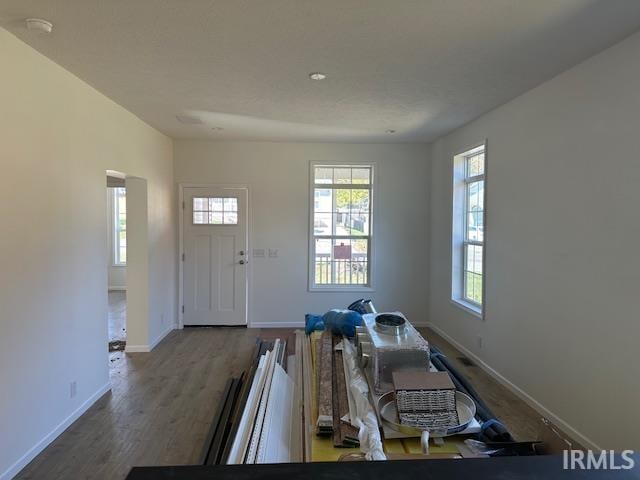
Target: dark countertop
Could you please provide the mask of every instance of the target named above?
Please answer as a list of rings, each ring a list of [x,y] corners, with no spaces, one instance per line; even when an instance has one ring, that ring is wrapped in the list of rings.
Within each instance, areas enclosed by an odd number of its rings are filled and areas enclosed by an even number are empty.
[[[334,479],[365,480],[407,480],[440,479],[444,480],[467,479],[473,480],[508,479],[640,479],[640,455],[634,455],[635,467],[628,470],[563,470],[563,459],[561,455],[543,456],[497,457],[488,459],[424,460],[412,460],[373,462],[337,462],[293,464],[235,465],[157,467],[133,467],[126,480],[202,480],[206,479],[227,480],[291,480],[298,478],[325,480]],[[625,465],[625,460],[616,455],[616,466]]]

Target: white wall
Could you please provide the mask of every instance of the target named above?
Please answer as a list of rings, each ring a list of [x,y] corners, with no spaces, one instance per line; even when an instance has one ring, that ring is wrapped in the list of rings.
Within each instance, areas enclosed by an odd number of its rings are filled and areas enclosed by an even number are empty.
[[[322,313],[331,308],[344,308],[356,298],[372,297],[379,310],[400,309],[416,322],[426,321],[426,293],[428,286],[428,233],[425,213],[428,209],[428,174],[427,150],[424,145],[363,145],[341,144],[266,143],[256,142],[237,143],[184,140],[174,142],[175,180],[183,183],[248,184],[250,199],[250,248],[278,248],[279,258],[250,258],[250,324],[254,326],[269,324],[295,325],[303,322],[305,312]],[[377,251],[374,277],[375,293],[332,293],[307,291],[309,216],[309,166],[311,161],[376,161],[378,184],[374,247]]]
[[[108,388],[107,269],[104,259],[107,255],[105,176],[107,168],[146,178],[148,185],[148,233],[150,308],[149,343],[175,321],[175,203],[171,140],[152,128],[0,28],[0,55],[4,64],[0,81],[0,163],[5,181],[0,192],[0,217],[3,223],[0,238],[1,287],[0,292],[0,386],[0,478],[9,478]],[[77,381],[77,395],[70,399],[70,384]]]
[[[606,448],[640,448],[639,425],[640,384],[637,380],[640,329],[637,301],[640,276],[638,189],[640,182],[639,138],[640,90],[640,33],[628,39],[434,143],[432,150],[430,321],[583,435],[582,440]],[[483,322],[450,303],[451,267],[452,156],[484,139],[488,138],[486,305],[486,318]],[[482,336],[482,349],[478,348],[477,336]]]

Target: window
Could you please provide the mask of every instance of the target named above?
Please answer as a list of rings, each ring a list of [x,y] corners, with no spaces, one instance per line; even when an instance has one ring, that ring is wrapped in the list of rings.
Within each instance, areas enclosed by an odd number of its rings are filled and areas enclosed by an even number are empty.
[[[484,261],[485,217],[485,146],[481,145],[454,158],[454,198],[453,259],[453,299],[477,313],[481,313],[484,299]]]
[[[208,225],[238,225],[238,199],[234,197],[193,197],[193,224]]]
[[[311,224],[310,287],[319,289],[335,287],[344,288],[353,287],[357,288],[370,287],[371,272],[372,202],[373,165],[319,165],[313,164],[312,169],[312,201]]]
[[[126,189],[118,187],[119,188],[113,188],[113,197],[114,239],[113,245],[114,247],[114,265],[126,265],[127,252],[126,231]]]

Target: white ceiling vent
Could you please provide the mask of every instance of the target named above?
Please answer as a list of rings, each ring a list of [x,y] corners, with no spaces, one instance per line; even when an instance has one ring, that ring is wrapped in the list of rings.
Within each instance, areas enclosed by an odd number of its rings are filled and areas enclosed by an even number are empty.
[[[194,116],[186,115],[176,115],[176,119],[181,123],[188,125],[199,125],[203,124],[203,121],[199,118]]]

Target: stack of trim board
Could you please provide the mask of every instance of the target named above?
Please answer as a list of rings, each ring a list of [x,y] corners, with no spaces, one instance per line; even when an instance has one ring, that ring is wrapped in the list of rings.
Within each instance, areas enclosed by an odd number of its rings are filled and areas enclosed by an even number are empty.
[[[425,430],[444,429],[458,425],[459,421],[456,407],[455,394],[455,386],[447,372],[430,372],[422,370],[400,370],[392,373],[399,419],[401,424]]]

